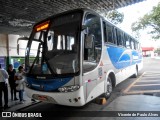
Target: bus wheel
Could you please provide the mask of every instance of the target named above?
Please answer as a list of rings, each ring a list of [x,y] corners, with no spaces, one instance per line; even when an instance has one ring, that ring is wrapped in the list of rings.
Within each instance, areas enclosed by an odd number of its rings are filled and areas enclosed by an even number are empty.
[[[107,80],[107,84],[106,85],[107,89],[105,93],[104,92],[104,97],[107,98],[109,98],[113,90],[112,81],[110,77],[108,76]]]
[[[137,66],[135,72],[132,77],[135,78],[137,78],[138,74],[138,69]]]

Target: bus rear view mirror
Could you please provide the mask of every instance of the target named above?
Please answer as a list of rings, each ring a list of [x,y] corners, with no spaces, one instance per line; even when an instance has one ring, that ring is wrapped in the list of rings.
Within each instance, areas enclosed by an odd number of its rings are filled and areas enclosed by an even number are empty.
[[[93,47],[93,43],[94,35],[90,34],[89,36],[86,36],[85,41],[85,48],[88,49],[92,49]]]

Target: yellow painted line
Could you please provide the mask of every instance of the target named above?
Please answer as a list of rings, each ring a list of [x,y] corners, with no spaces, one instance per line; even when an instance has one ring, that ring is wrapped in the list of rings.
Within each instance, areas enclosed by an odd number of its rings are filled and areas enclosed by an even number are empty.
[[[151,73],[145,72],[148,74],[145,76],[150,75],[154,75],[152,74],[160,75],[160,73],[153,73],[155,72]]]
[[[160,80],[140,80],[142,81],[137,81],[140,82],[160,82]]]
[[[150,74],[152,75],[146,75],[143,77],[151,77],[160,76],[160,74],[156,75],[154,74]]]
[[[160,74],[160,73],[149,73],[147,71],[145,76],[153,76],[154,75],[159,76]]]
[[[151,73],[149,74],[153,73],[160,74],[160,72],[156,72],[150,71],[146,71],[146,73]]]
[[[159,76],[160,74],[160,73],[157,74],[153,73],[149,74],[147,72],[145,76],[153,76],[154,75]]]
[[[160,77],[160,75],[158,76],[154,76],[156,75],[152,76],[142,76],[145,78],[155,78]]]
[[[153,73],[155,72],[151,73],[146,72],[146,76],[149,75],[154,75],[152,74],[156,75],[160,75],[160,73]]]
[[[140,80],[145,73],[145,71],[142,75],[131,84],[123,91],[123,93],[127,93],[130,89],[136,82]]]
[[[142,91],[133,91],[125,93],[127,94],[134,94],[141,93],[139,94],[145,93],[149,93],[160,92],[160,90],[144,90]]]
[[[160,73],[154,74],[156,73],[150,73],[149,75],[147,72],[145,76],[150,76],[154,75],[159,76],[160,74]]]
[[[159,85],[160,87],[160,84],[143,84],[141,85],[132,85],[135,86],[155,86]]]
[[[153,75],[151,76],[142,76],[145,78],[155,78],[160,77],[160,75],[158,76]]]

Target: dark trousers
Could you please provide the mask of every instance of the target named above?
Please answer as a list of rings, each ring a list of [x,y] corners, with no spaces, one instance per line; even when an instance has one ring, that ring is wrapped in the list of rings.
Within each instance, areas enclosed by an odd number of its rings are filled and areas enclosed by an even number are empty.
[[[0,82],[0,107],[3,107],[2,100],[2,91],[4,94],[4,102],[5,102],[4,106],[8,106],[8,88],[7,84],[4,83],[6,82]]]
[[[24,90],[20,90],[19,93],[19,97],[20,101],[23,101],[23,94]]]
[[[11,98],[13,101],[13,95],[15,100],[17,97],[16,98],[16,93],[17,91],[15,86],[10,86],[11,94]]]

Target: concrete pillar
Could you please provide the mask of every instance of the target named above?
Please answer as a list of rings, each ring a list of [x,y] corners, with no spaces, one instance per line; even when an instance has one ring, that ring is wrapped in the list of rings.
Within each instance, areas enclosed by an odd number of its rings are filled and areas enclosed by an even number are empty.
[[[7,56],[7,47],[6,43],[8,35],[4,34],[0,34],[0,56],[5,57]]]
[[[4,34],[0,34],[0,64],[2,64],[2,68],[5,68],[6,70],[7,65],[6,67],[7,61],[6,63],[7,55],[7,46],[6,42],[7,38],[8,35]]]
[[[6,62],[6,66],[10,65],[9,64],[9,60],[10,56],[9,51],[9,38],[7,33],[6,35],[6,47],[7,53]]]

